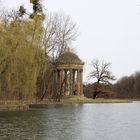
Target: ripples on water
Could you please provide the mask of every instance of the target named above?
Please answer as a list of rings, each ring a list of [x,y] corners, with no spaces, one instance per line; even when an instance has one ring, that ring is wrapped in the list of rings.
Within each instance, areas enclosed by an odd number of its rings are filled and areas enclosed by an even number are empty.
[[[44,109],[40,109],[24,111],[0,111],[0,140],[140,140],[140,102],[136,103],[124,104],[98,104],[64,105],[48,105],[48,107]]]

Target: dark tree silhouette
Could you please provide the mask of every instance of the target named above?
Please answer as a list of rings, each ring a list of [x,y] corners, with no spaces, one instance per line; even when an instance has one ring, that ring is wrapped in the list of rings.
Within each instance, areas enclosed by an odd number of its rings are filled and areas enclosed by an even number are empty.
[[[115,76],[113,75],[109,69],[111,64],[111,63],[106,62],[102,61],[101,62],[98,60],[93,60],[91,64],[92,66],[92,70],[89,76],[91,76],[89,77],[95,80],[94,86],[95,85],[94,91],[93,94],[93,99],[95,99],[97,95],[101,92],[102,92],[101,85],[101,84],[105,84],[107,85],[112,84],[109,82],[115,80]]]

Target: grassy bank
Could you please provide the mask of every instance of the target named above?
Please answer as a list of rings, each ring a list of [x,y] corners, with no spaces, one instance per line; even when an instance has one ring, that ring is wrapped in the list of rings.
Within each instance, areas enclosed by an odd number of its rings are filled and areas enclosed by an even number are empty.
[[[27,103],[23,102],[24,101],[14,100],[0,100],[0,110],[26,110],[30,108],[28,107]]]
[[[94,99],[83,97],[65,97],[61,99],[61,101],[63,104],[67,104],[70,103],[68,104],[81,103],[131,103],[132,101],[133,100],[123,99],[108,99],[100,98]]]
[[[32,109],[32,107],[42,108],[49,104],[77,104],[94,103],[131,103],[132,101],[133,100],[123,99],[107,99],[99,98],[92,100],[94,99],[84,97],[74,96],[64,96],[62,97],[60,102],[55,102],[52,100],[45,100],[41,102],[33,101],[21,101],[23,102],[19,101],[0,101],[0,110],[25,110],[29,109],[29,105]]]

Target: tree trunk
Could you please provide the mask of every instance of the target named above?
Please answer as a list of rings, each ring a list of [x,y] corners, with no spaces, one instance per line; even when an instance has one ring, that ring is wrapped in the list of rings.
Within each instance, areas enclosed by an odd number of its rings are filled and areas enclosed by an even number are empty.
[[[93,94],[93,98],[94,100],[101,91],[94,91]]]

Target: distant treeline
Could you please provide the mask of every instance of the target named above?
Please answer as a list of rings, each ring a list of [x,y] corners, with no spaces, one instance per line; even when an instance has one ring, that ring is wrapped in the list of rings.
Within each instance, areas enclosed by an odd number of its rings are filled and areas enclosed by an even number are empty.
[[[123,77],[114,84],[110,85],[101,85],[100,87],[102,92],[96,97],[111,98],[120,98],[125,99],[123,98],[134,99],[140,99],[140,72],[136,72],[136,73],[130,76],[127,76]],[[88,85],[84,85],[84,93],[86,97],[92,98],[93,96],[94,91],[95,87],[94,84],[86,84]]]
[[[126,76],[122,78],[119,80],[118,81],[114,86],[114,89],[116,93],[116,97],[119,98],[128,98],[137,99],[139,98],[140,100],[140,72],[136,72],[136,73],[130,76]]]

